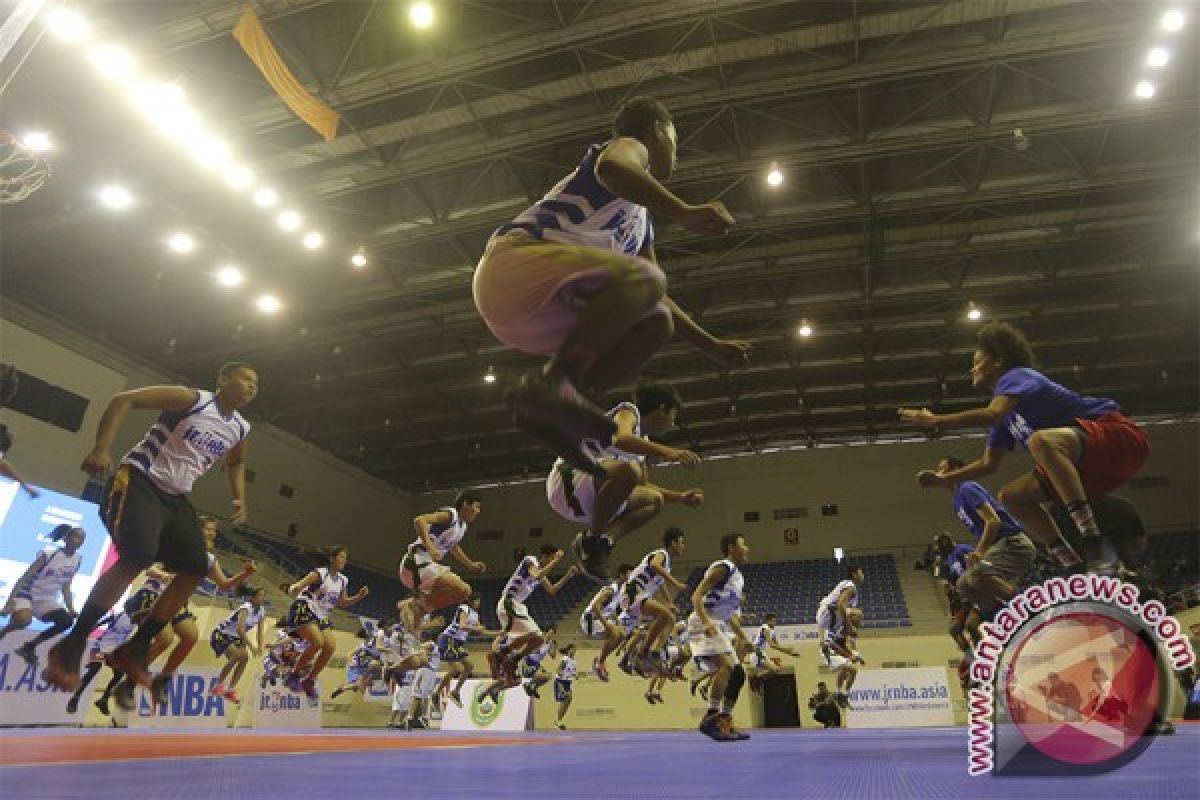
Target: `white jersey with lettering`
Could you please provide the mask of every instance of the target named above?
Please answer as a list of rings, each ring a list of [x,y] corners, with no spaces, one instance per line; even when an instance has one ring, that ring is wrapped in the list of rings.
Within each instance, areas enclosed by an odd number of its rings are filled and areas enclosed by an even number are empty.
[[[264,619],[266,612],[266,606],[260,606],[256,609],[251,602],[245,602],[228,617],[217,625],[216,631],[231,636],[238,636],[238,617],[244,610],[245,614],[244,627],[249,635]]]
[[[227,415],[220,413],[213,392],[197,390],[197,401],[184,412],[163,412],[138,445],[128,452],[121,462],[141,471],[159,490],[172,495],[181,495],[190,492],[196,479],[209,470],[215,463],[246,438],[250,430],[249,424],[236,410]]]
[[[51,605],[57,603],[59,593],[70,585],[81,564],[82,554],[78,551],[69,555],[60,547],[50,546],[43,549],[39,556],[43,563],[39,570],[15,589],[13,596],[32,600],[35,606]]]
[[[502,594],[502,600],[507,599],[523,604],[538,586],[541,582],[539,578],[533,577],[531,570],[536,569],[539,563],[537,558],[533,556],[526,556],[522,560],[504,587]]]
[[[572,656],[564,655],[561,661],[555,677],[559,681],[572,682],[577,678],[577,666],[576,659]]]
[[[754,640],[754,649],[762,651],[766,651],[770,645],[773,634],[773,628],[768,624],[764,622],[759,628]]]
[[[848,607],[858,607],[859,603],[859,597],[856,584],[851,579],[844,579],[838,583],[835,587],[821,602],[821,607],[832,605],[836,607],[843,592],[848,588],[854,588],[855,590],[848,602]]]
[[[454,507],[444,507],[437,510],[449,514],[450,520],[446,523],[434,523],[429,526],[429,537],[444,556],[461,543],[466,534],[468,525],[460,516]],[[433,560],[419,535],[408,547],[408,553],[413,556],[418,565],[430,564]]]
[[[733,562],[727,559],[722,559],[712,563],[706,571],[706,575],[716,568],[723,567],[725,574],[721,581],[706,592],[703,598],[703,607],[710,618],[728,621],[732,616],[740,611],[744,584],[744,575]]]
[[[557,184],[540,200],[517,216],[512,223],[497,228],[496,235],[502,235],[513,230],[522,230],[536,238],[628,255],[636,255],[654,240],[653,227],[646,208],[617,196],[602,184],[595,175],[595,163],[609,142],[591,146],[576,169]]]
[[[659,574],[650,564],[657,555],[664,557],[662,567],[668,574],[671,570],[671,559],[669,551],[664,548],[659,548],[646,555],[630,574],[622,591],[622,607],[626,608],[639,597],[645,598],[654,596],[666,583],[665,577]]]
[[[479,626],[479,614],[469,605],[465,603],[459,605],[450,624],[442,631],[444,635],[460,643],[468,641],[470,630]]]
[[[333,574],[327,567],[319,567],[315,571],[318,575],[318,580],[303,591],[300,596],[304,599],[313,614],[322,619],[327,619],[329,615],[337,606],[339,601],[345,593],[348,587],[348,578],[342,573]]]

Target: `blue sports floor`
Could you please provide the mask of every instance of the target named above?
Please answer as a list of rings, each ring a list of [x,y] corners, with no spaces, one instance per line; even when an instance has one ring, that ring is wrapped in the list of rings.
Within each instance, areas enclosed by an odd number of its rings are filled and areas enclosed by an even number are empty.
[[[86,798],[90,800],[229,798],[596,798],[865,798],[1012,798],[1022,800],[1127,798],[1141,800],[1200,799],[1200,726],[1182,724],[1177,735],[1156,739],[1137,761],[1112,773],[1088,778],[970,778],[966,772],[965,729],[754,731],[751,741],[719,744],[696,733],[586,732],[468,735],[435,732],[325,731],[302,733],[279,731],[192,731],[8,730],[0,733],[0,796],[15,798]]]

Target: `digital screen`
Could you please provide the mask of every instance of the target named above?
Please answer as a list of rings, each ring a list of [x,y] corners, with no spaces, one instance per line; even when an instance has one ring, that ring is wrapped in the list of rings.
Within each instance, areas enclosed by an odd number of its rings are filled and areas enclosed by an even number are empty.
[[[50,540],[49,535],[57,525],[66,523],[83,528],[87,536],[81,551],[82,561],[71,587],[76,610],[81,609],[96,579],[106,565],[111,548],[111,540],[100,518],[98,506],[94,503],[39,487],[39,496],[33,499],[15,482],[0,476],[0,608],[4,605],[18,580],[45,547],[60,544]],[[35,619],[29,630],[40,630],[49,626]]]

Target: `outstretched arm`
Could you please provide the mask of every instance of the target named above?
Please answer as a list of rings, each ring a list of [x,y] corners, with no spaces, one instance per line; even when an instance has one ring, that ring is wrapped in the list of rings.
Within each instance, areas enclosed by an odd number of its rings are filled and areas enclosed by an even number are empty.
[[[93,448],[84,459],[80,468],[94,476],[100,477],[106,474],[111,466],[110,451],[118,431],[131,409],[170,411],[185,411],[197,402],[199,395],[195,390],[181,386],[156,386],[120,392],[111,399],[99,422]]]
[[[564,585],[577,574],[578,568],[573,564],[557,583],[553,583],[543,577],[542,582],[543,587],[548,594],[552,596],[557,594]]]
[[[994,396],[988,406],[961,412],[945,414],[935,414],[926,409],[902,408],[898,410],[900,421],[931,429],[941,428],[990,427],[1002,420],[1015,409],[1019,398],[1006,395]]]

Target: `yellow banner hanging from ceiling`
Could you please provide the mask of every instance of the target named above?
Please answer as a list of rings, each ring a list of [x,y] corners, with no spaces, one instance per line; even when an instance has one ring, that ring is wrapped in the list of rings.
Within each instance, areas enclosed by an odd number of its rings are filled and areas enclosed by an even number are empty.
[[[336,112],[310,93],[294,76],[278,52],[253,9],[248,8],[237,24],[233,32],[235,38],[266,80],[284,102],[298,117],[315,130],[328,142],[335,138],[340,117]]]

